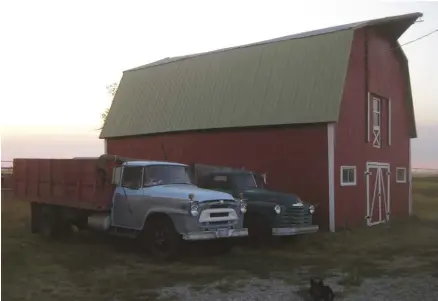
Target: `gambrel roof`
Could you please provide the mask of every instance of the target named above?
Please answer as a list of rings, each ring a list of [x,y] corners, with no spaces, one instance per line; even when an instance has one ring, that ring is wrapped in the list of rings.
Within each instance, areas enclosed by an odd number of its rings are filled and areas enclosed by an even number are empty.
[[[420,12],[404,15],[359,22],[312,31],[247,45],[191,55],[163,59],[149,64],[125,71],[118,88],[100,136],[106,138],[182,131],[291,124],[337,122],[350,54],[354,31],[362,27],[377,26],[396,40],[422,15]],[[412,113],[411,136],[416,137],[415,123],[408,70],[405,70],[408,92],[406,96],[407,107]]]

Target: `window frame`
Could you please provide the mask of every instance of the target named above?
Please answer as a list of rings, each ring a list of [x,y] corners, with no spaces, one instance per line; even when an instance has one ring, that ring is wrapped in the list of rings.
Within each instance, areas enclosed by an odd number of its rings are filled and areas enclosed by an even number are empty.
[[[343,186],[356,186],[357,184],[357,167],[355,166],[341,166],[340,169],[340,185]],[[353,182],[344,182],[343,179],[343,174],[344,170],[353,170],[353,173],[354,177]]]
[[[371,116],[372,116],[373,139],[373,147],[380,148],[381,146],[382,138],[381,134],[382,134],[381,128],[382,124],[382,98],[381,98],[374,95],[372,97],[372,102],[371,106],[372,112]],[[378,125],[375,124],[377,119]],[[377,114],[378,118],[375,118]]]
[[[396,167],[396,173],[395,177],[396,179],[396,183],[407,183],[407,168],[405,167]],[[400,171],[404,171],[404,176],[402,180],[399,180],[398,172]]]
[[[193,182],[190,173],[190,169],[186,166],[181,165],[165,164],[150,164],[152,165],[147,165],[143,167],[142,182],[142,187],[145,188],[154,187],[158,185],[165,185],[167,184],[148,185],[145,184],[145,181],[151,177],[150,173],[148,173],[148,169],[150,169],[158,166],[161,167],[181,167],[187,171],[188,178],[190,183],[193,184]]]
[[[143,183],[144,179],[144,166],[134,165],[125,165],[127,166],[123,166],[123,169],[120,182],[120,186],[126,188],[134,190],[136,190],[140,189],[144,187]],[[141,173],[140,186],[136,188],[126,186],[125,181],[125,173],[126,169],[133,169],[136,168],[141,170]]]

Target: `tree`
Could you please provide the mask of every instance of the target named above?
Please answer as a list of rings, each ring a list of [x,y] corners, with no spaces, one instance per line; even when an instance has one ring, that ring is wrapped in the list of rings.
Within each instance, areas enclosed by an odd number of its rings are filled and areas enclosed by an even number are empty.
[[[109,85],[106,86],[107,92],[114,98],[116,92],[118,87],[118,83],[116,82],[114,82]],[[108,114],[109,112],[110,107],[109,107],[105,109],[105,110],[101,115],[102,125],[100,129],[102,129],[105,122]]]

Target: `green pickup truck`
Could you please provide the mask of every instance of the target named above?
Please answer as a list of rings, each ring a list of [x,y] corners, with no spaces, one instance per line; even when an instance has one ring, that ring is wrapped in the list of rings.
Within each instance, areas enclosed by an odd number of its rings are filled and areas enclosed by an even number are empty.
[[[192,175],[194,183],[202,188],[218,190],[230,193],[237,199],[243,197],[247,203],[247,212],[244,218],[244,227],[248,228],[250,241],[255,245],[262,245],[268,243],[273,236],[286,236],[311,233],[315,233],[319,230],[319,226],[312,223],[312,217],[316,208],[312,205],[302,201],[297,195],[270,190],[266,186],[266,175],[259,174],[248,170],[206,165],[202,164],[192,164]]]

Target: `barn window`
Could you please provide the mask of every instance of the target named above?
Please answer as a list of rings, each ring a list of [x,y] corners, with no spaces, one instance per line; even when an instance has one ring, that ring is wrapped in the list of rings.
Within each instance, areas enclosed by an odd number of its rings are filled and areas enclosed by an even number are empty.
[[[399,183],[406,183],[406,168],[403,168],[399,167],[397,168],[396,169],[396,182]]]
[[[378,98],[374,97],[372,98],[373,102],[372,107],[373,112],[372,116],[373,122],[373,146],[379,148],[380,148],[381,142],[381,100]]]
[[[340,174],[341,178],[341,186],[352,186],[356,185],[356,167],[354,166],[341,166],[341,170]]]

